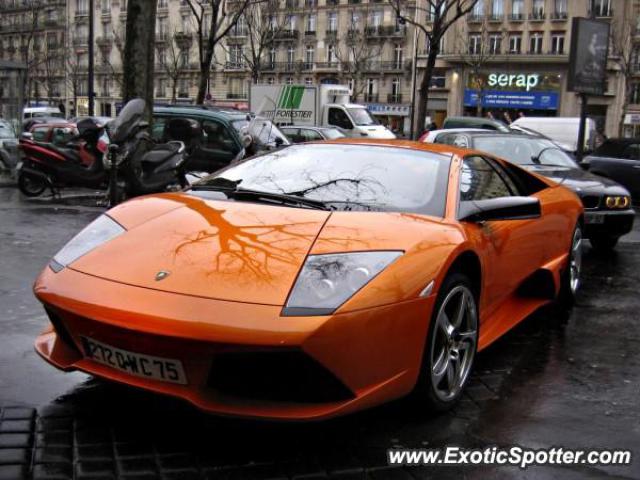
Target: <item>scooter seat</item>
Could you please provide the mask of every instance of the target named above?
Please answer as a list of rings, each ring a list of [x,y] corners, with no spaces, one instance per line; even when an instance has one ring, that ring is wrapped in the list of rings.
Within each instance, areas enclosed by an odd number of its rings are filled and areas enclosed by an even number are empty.
[[[151,150],[145,153],[141,160],[142,164],[152,165],[156,165],[160,164],[164,162],[177,153],[179,148],[180,147],[175,144],[166,143],[168,144],[161,144],[157,145]]]

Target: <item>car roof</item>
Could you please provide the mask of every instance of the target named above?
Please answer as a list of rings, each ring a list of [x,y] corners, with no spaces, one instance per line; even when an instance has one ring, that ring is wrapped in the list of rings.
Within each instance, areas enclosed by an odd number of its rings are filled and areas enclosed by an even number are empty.
[[[397,139],[377,139],[355,138],[346,137],[337,139],[328,140],[321,142],[311,142],[305,143],[305,145],[314,144],[341,144],[362,145],[376,147],[392,147],[409,149],[418,151],[422,151],[453,156],[465,157],[478,152],[471,149],[462,148],[446,144],[440,144],[426,143],[409,140]]]
[[[199,107],[173,106],[154,106],[153,113],[163,114],[173,114],[189,116],[197,116],[218,119],[229,120],[229,121],[246,118],[246,117],[249,112],[244,112],[237,110],[224,110]]]

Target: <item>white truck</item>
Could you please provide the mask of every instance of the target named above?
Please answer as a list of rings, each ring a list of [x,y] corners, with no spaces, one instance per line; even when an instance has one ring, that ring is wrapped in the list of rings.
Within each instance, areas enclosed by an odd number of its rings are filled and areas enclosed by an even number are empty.
[[[394,134],[384,126],[378,123],[364,105],[350,104],[350,91],[348,87],[343,85],[322,85],[318,86],[296,85],[259,85],[251,85],[250,96],[250,110],[273,121],[277,125],[316,126],[329,126],[336,127],[349,137],[365,137],[383,139],[389,139],[396,138]]]

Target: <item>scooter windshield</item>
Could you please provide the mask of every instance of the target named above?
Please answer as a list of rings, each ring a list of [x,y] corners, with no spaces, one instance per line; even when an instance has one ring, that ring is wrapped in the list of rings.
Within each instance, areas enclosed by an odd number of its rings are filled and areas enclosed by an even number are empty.
[[[109,128],[111,140],[114,143],[119,143],[125,141],[143,118],[145,103],[143,99],[137,98],[131,100],[125,105],[120,113],[114,121],[109,124]]]

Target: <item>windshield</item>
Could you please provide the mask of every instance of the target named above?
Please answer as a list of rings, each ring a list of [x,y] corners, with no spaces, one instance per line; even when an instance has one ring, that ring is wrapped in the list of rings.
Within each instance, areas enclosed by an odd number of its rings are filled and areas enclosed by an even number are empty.
[[[114,121],[109,124],[109,131],[111,139],[114,143],[125,141],[132,131],[142,119],[143,113],[144,113],[145,103],[143,99],[137,98],[129,101],[123,108]]]
[[[379,123],[376,119],[372,117],[369,111],[365,108],[353,108],[346,108],[351,117],[357,126],[367,126],[378,125]]]
[[[479,135],[474,138],[474,148],[487,152],[517,164],[524,165],[538,164],[552,166],[558,166],[572,168],[579,168],[570,156],[563,151],[552,141],[540,138],[516,136],[509,137],[507,136]]]
[[[277,146],[276,139],[279,138],[282,140],[282,145],[289,145],[290,143],[286,136],[268,119],[258,117],[250,121],[242,119],[232,121],[232,124],[235,129],[242,134],[247,134],[251,135],[252,139],[262,146],[273,147]]]
[[[323,132],[325,138],[331,140],[340,138],[344,138],[345,136],[343,133],[336,129],[325,129],[321,132]]]
[[[443,217],[448,178],[450,156],[430,152],[418,151],[403,148],[360,145],[322,144],[307,144],[293,146],[250,159],[222,171],[199,182],[197,186],[232,184],[242,188],[277,194],[285,194],[322,202],[332,209],[345,210],[377,210],[420,213]]]

